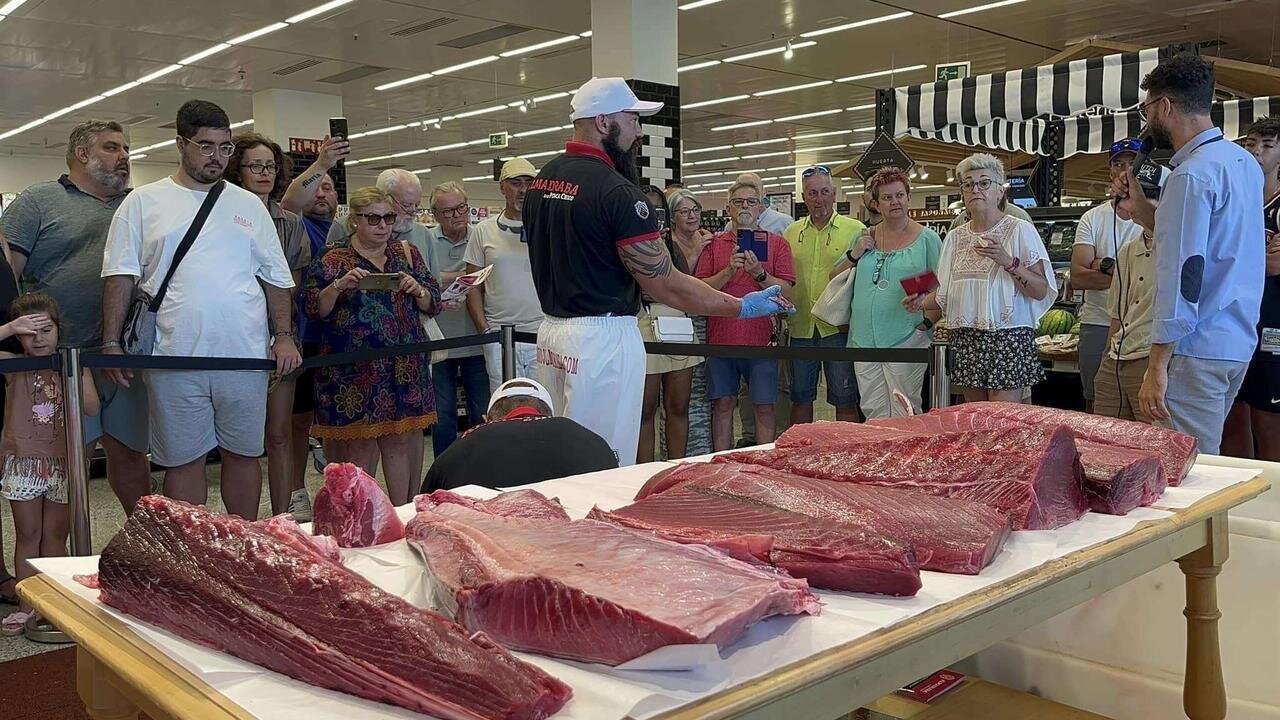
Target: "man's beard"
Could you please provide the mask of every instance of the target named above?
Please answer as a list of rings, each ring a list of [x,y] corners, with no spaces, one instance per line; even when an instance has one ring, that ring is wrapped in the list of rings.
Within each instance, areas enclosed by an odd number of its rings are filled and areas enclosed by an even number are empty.
[[[626,151],[621,148],[618,142],[620,135],[620,125],[614,124],[603,140],[603,148],[612,161],[616,170],[632,183],[636,185],[640,185],[640,177],[637,160],[641,145],[641,141],[638,137]]]
[[[225,167],[209,168],[206,163],[194,167],[188,164],[184,157],[183,164],[184,171],[195,181],[202,184],[211,184],[222,178],[225,171]]]
[[[304,212],[304,215],[314,220],[332,221],[336,214],[336,209],[334,205],[327,202],[323,203],[324,210],[319,210],[320,203],[313,203],[311,207]]]
[[[755,227],[756,221],[753,217],[751,212],[745,210],[736,214],[735,219],[735,228],[746,229]]]
[[[98,184],[118,194],[124,191],[128,184],[130,172],[126,162],[121,172],[119,169],[108,169],[105,162],[100,158],[95,156],[90,158],[86,165],[86,172]]]
[[[1173,143],[1171,135],[1167,129],[1161,125],[1156,123],[1148,123],[1148,131],[1153,143],[1154,148],[1159,149],[1173,149]]]
[[[414,219],[412,216],[402,217],[398,216],[398,217],[392,228],[394,235],[402,235],[411,231],[413,227]]]

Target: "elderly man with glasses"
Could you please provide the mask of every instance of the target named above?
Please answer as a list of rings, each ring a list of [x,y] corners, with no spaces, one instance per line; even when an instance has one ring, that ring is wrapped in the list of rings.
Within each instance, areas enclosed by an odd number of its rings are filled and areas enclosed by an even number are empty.
[[[828,167],[820,165],[806,169],[802,174],[803,197],[809,216],[791,224],[783,233],[791,249],[797,277],[793,298],[798,312],[788,320],[791,347],[842,348],[847,346],[848,331],[813,317],[811,310],[828,283],[831,269],[859,235],[867,230],[861,222],[835,213],[836,189]],[[837,420],[855,422],[859,420],[859,396],[851,362],[794,360],[791,369],[791,423],[813,422],[813,404],[817,397],[818,373],[820,363],[827,381],[827,400],[835,409]]]
[[[790,246],[784,238],[759,228],[758,220],[763,208],[759,186],[738,181],[729,190],[728,210],[733,219],[736,230],[723,232],[713,237],[700,256],[695,274],[713,288],[736,298],[776,286],[788,297],[796,279]],[[777,400],[778,362],[772,359],[726,358],[711,357],[707,360],[708,392],[713,404],[713,445],[715,452],[733,448],[733,413],[741,379],[746,379],[754,412],[757,442],[768,443],[775,438],[774,406]],[[772,317],[745,319],[708,317],[707,339],[710,344],[764,347],[776,342],[778,326]]]

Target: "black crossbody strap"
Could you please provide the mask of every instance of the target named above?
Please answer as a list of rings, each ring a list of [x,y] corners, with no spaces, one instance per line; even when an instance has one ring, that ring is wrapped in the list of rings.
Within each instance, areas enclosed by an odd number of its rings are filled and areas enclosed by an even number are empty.
[[[157,312],[167,292],[167,289],[176,270],[202,229],[210,213],[225,185],[225,180],[220,180],[211,187],[187,231],[177,247],[171,263],[163,280],[149,306],[149,311],[153,313]]]

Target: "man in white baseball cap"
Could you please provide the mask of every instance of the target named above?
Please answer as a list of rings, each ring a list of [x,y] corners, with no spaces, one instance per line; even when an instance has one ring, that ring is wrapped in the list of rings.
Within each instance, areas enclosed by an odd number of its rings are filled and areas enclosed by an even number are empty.
[[[737,299],[674,269],[652,208],[639,187],[636,157],[643,134],[639,117],[660,111],[662,103],[640,101],[621,78],[594,78],[583,85],[572,99],[573,140],[567,143],[566,152],[546,164],[525,196],[523,213],[535,288],[546,318],[539,329],[537,353],[538,376],[554,400],[556,411],[581,423],[607,440],[622,466],[635,463],[646,365],[643,342],[637,324],[641,289],[655,301],[691,314],[752,318],[793,311],[775,286]]]
[[[536,381],[525,378],[514,378],[501,384],[491,398],[484,423],[467,432],[436,459],[428,470],[421,489],[423,493],[473,484],[494,488],[521,485],[618,467],[613,451],[602,437],[569,418],[552,416],[553,400],[546,388]]]

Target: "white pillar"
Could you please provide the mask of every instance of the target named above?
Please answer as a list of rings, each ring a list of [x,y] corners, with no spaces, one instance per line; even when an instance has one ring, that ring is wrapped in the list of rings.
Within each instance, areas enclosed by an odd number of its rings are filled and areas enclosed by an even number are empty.
[[[344,116],[341,96],[283,89],[269,89],[253,93],[253,114],[255,131],[277,141],[287,152],[290,138],[309,139],[320,139],[328,135],[328,118]]]

